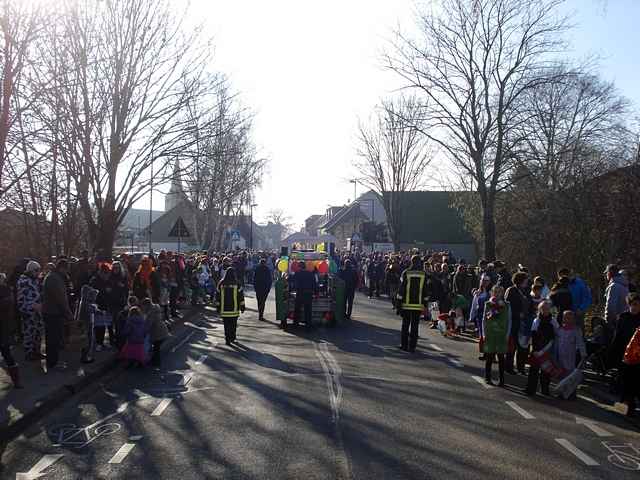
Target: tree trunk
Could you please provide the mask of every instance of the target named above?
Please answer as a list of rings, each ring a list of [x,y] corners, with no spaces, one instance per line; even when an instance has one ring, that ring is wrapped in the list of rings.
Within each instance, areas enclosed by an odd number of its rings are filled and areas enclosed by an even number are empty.
[[[483,221],[482,225],[484,249],[483,253],[485,258],[489,261],[492,261],[496,259],[496,237],[495,214],[495,199],[490,197],[484,198],[481,195],[482,201]]]

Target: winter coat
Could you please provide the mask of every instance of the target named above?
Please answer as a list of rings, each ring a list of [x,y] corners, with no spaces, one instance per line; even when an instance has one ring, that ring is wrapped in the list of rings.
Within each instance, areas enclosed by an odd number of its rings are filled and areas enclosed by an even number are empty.
[[[11,288],[7,285],[0,285],[0,347],[6,346],[10,343],[13,336],[17,329],[17,325],[14,307],[14,300]]]
[[[349,268],[344,268],[339,271],[338,275],[345,283],[345,291],[350,292],[355,291],[358,283],[358,277],[356,271],[351,267],[347,267]]]
[[[34,304],[41,304],[41,298],[40,287],[36,279],[26,274],[22,274],[19,278],[17,284],[17,304],[19,312],[23,315],[30,316],[34,314]]]
[[[569,283],[569,289],[571,293],[573,306],[575,310],[579,310],[584,313],[592,304],[592,297],[591,292],[585,281],[579,277],[572,278]]]
[[[532,321],[531,314],[532,305],[529,297],[522,292],[518,287],[513,286],[506,290],[505,298],[511,306],[512,320],[511,336],[515,339],[517,339],[520,331],[528,331]]]
[[[552,348],[555,338],[556,324],[553,316],[549,315],[548,317],[542,317],[540,316],[536,317],[532,326],[532,350],[535,352],[545,351]]]
[[[576,352],[579,351],[583,360],[586,356],[586,347],[584,343],[582,331],[581,329],[576,327],[569,329],[562,327],[556,330],[555,347],[556,345],[556,356],[558,360],[558,366],[564,369],[568,372],[572,372],[576,366]]]
[[[109,280],[109,276],[104,277],[101,273],[96,273],[89,282],[89,286],[94,289],[98,291],[97,299],[95,301],[99,309],[105,311],[109,311],[111,302],[112,289]],[[81,290],[81,296],[82,294],[82,288]]]
[[[562,325],[562,320],[563,312],[567,310],[573,310],[573,301],[571,293],[569,289],[568,281],[561,279],[557,284],[553,286],[549,299],[551,300],[553,307],[557,309],[557,317],[556,317],[558,324]]]
[[[151,272],[149,280],[150,286],[150,291],[146,287],[139,272],[136,272],[133,282],[132,290],[134,295],[140,300],[146,298],[150,295],[153,302],[156,303],[159,301],[160,291],[160,281],[158,273],[155,270]]]
[[[637,328],[640,328],[640,315],[634,315],[627,311],[620,314],[617,321],[617,326],[614,338],[609,353],[612,367],[617,367],[621,364],[626,348]]]
[[[483,337],[482,326],[482,316],[484,312],[484,304],[488,301],[490,296],[489,292],[478,291],[473,297],[470,312],[470,321],[476,324],[480,330],[479,334]]]
[[[123,333],[127,343],[132,344],[144,344],[145,337],[148,333],[148,326],[146,321],[143,316],[137,315],[130,315],[127,319]]]
[[[617,321],[619,315],[628,310],[626,299],[629,292],[627,281],[623,275],[618,274],[612,278],[607,287],[605,295],[606,300],[605,305],[605,318],[606,324],[615,329]]]
[[[147,328],[150,334],[151,342],[161,341],[169,337],[169,331],[163,317],[162,311],[159,305],[152,304],[149,310],[145,312],[147,325]]]
[[[87,326],[91,320],[91,314],[95,312],[97,298],[99,295],[99,291],[88,285],[83,285],[80,291],[80,300],[76,315],[76,320],[80,322],[83,325]]]
[[[492,305],[491,301],[486,301],[484,309],[482,330],[484,334],[484,343],[483,347],[484,353],[507,353],[509,345],[508,339],[511,328],[511,308],[508,302],[504,301],[504,305],[497,314],[492,315]]]
[[[67,292],[67,278],[58,271],[53,271],[48,274],[43,282],[42,305],[42,313],[45,314],[62,316],[68,319],[72,319],[73,317],[69,304]]]
[[[255,290],[257,295],[262,295],[266,296],[269,292],[271,288],[272,284],[272,275],[269,269],[266,265],[259,265],[255,268],[254,280],[254,284]]]

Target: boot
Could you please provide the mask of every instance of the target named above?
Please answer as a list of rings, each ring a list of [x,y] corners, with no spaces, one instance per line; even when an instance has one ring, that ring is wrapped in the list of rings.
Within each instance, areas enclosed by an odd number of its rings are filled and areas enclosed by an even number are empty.
[[[494,385],[492,381],[491,374],[493,360],[492,356],[488,355],[487,354],[485,361],[485,383],[489,385]]]
[[[19,372],[18,365],[13,365],[15,366],[8,367],[8,372],[14,385],[14,388],[18,389],[22,389],[23,387],[20,380],[20,376]]]
[[[498,386],[503,388],[505,384],[504,379],[505,368],[504,361],[504,357],[498,357],[499,375],[499,382]]]

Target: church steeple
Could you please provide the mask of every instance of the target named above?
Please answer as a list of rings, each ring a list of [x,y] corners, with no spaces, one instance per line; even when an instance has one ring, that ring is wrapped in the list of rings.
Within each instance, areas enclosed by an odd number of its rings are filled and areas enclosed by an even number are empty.
[[[174,208],[179,204],[186,199],[186,196],[183,189],[181,180],[179,159],[175,159],[174,171],[172,176],[170,190],[165,196],[165,212],[166,212]]]

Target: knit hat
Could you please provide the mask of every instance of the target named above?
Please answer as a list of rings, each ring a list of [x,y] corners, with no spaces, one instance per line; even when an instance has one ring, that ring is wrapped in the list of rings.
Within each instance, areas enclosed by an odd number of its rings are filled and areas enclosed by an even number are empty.
[[[27,264],[25,270],[28,273],[33,273],[37,271],[41,270],[41,265],[37,262],[33,260],[30,260]]]

